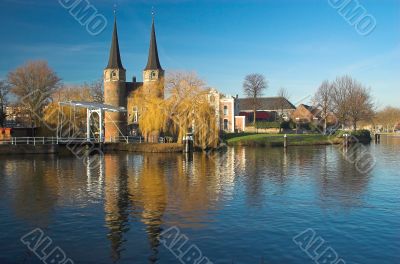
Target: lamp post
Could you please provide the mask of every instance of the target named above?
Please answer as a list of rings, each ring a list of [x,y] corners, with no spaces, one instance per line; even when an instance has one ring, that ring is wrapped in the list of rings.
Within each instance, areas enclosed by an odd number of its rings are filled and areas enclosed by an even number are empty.
[[[298,116],[296,119],[296,134],[300,133],[299,132],[299,125],[300,119]]]

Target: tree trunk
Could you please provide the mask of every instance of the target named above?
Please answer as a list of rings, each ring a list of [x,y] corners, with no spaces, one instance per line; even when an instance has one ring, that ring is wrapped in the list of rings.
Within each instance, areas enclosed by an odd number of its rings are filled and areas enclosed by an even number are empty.
[[[256,114],[257,110],[255,109],[254,108],[253,115],[253,124],[256,129]]]
[[[325,136],[327,132],[327,119],[325,116],[324,123],[324,125],[323,132]]]

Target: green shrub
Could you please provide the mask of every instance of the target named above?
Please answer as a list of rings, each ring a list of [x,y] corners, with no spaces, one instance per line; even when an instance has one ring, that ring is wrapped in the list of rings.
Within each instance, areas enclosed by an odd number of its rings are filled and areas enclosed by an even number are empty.
[[[334,135],[339,138],[343,138],[345,133],[355,137],[359,139],[371,139],[371,134],[369,130],[365,130],[349,131],[338,130]]]
[[[274,128],[279,129],[280,125],[280,123],[278,122],[257,122],[256,124],[256,128],[259,129],[269,129]]]
[[[237,137],[239,137],[251,135],[255,135],[257,133],[249,133],[245,132],[237,133],[230,133],[222,132],[221,136],[223,140],[227,140]]]
[[[358,138],[371,138],[371,134],[369,130],[358,130],[353,132],[352,131],[352,135]]]
[[[284,121],[283,123],[282,121],[281,128],[284,129],[294,129],[296,128],[296,124],[292,121]]]
[[[319,132],[323,130],[318,124],[319,123],[311,123],[310,122],[309,127],[312,132]]]

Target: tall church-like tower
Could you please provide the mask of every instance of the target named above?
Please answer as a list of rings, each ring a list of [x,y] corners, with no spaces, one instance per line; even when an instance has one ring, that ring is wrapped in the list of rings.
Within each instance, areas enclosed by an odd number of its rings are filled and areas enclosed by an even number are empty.
[[[126,93],[126,71],[122,64],[120,53],[118,37],[116,16],[115,16],[113,33],[108,65],[104,71],[104,103],[116,107],[122,107],[126,108],[127,104]],[[126,135],[127,119],[126,113],[105,113],[105,142],[113,141],[114,138],[120,137]]]
[[[143,72],[143,87],[146,92],[159,97],[164,98],[164,81],[165,71],[162,69],[159,58],[158,51],[155,28],[154,15],[153,16],[150,43],[149,53],[148,60],[146,67]]]

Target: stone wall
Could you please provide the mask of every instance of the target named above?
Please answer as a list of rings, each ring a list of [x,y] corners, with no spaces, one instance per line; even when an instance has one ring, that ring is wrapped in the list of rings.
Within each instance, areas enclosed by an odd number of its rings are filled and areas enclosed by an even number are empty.
[[[37,146],[31,145],[0,145],[0,155],[12,155],[31,154],[29,155],[36,154],[51,154],[58,153],[58,146],[56,145],[35,145]]]
[[[174,143],[168,144],[154,144],[150,143],[130,144],[121,143],[117,144],[105,144],[103,148],[104,152],[123,151],[131,152],[152,153],[172,153],[183,152],[183,144],[178,144]]]

